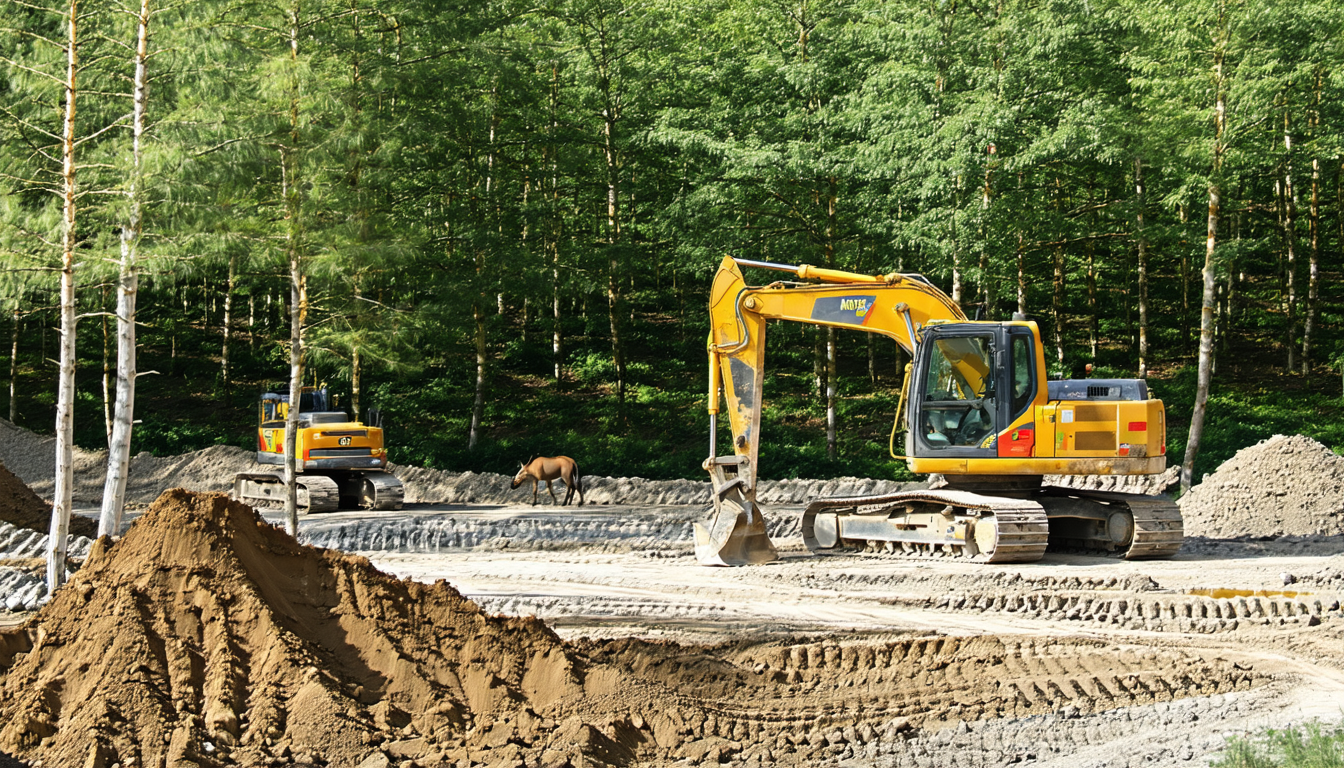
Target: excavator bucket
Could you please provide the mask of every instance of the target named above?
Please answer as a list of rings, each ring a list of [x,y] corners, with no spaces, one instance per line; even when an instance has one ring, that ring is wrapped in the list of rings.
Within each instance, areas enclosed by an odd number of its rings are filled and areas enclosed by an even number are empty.
[[[778,559],[778,552],[767,534],[763,516],[754,502],[749,500],[721,499],[704,520],[698,521],[694,524],[696,558],[701,565],[720,566],[739,566],[772,562]]]

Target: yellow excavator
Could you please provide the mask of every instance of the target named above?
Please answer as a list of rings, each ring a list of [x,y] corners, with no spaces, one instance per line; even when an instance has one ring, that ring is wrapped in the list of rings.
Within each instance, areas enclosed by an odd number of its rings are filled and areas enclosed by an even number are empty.
[[[725,257],[713,280],[710,302],[709,371],[710,457],[703,463],[711,478],[713,507],[695,526],[696,558],[704,565],[741,565],[773,561],[778,556],[756,501],[767,320],[788,321],[869,332],[891,337],[910,356],[890,445],[893,458],[906,460],[912,472],[941,476],[939,487],[877,496],[818,499],[804,509],[801,525],[803,540],[812,552],[844,548],[895,555],[960,557],[986,563],[1039,561],[1048,545],[1138,559],[1171,557],[1183,543],[1183,524],[1179,508],[1168,498],[1043,485],[1044,475],[1159,475],[1166,467],[1165,414],[1161,400],[1151,398],[1144,380],[1098,379],[1049,381],[1038,325],[1019,316],[1007,322],[971,321],[949,297],[919,274],[864,275],[806,265],[794,266]],[[813,282],[779,281],[753,288],[745,283],[740,267],[783,271]],[[733,436],[733,455],[717,455],[717,424],[722,392]],[[896,453],[896,433],[904,420],[904,454]]]
[[[371,426],[352,419],[345,412],[335,409],[327,387],[303,387],[300,396],[296,457],[298,506],[300,514],[348,509],[396,510],[402,508],[404,489],[401,481],[389,472],[380,416],[371,416]],[[258,446],[256,457],[258,463],[283,467],[287,417],[291,406],[288,391],[273,390],[263,394],[259,404]],[[259,507],[283,506],[286,497],[283,471],[237,474],[234,480],[234,498]]]

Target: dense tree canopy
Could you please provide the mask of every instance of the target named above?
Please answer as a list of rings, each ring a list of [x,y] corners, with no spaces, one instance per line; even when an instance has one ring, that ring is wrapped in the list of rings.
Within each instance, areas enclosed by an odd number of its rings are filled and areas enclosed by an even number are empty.
[[[39,428],[49,425],[62,231],[61,94],[68,13],[80,13],[78,289],[80,375],[77,432],[85,445],[104,440],[109,328],[129,187],[138,179],[142,208],[140,316],[144,363],[138,447],[174,450],[225,440],[246,444],[256,386],[287,375],[291,267],[302,273],[307,377],[330,382],[357,411],[378,406],[390,421],[394,459],[493,470],[505,455],[569,451],[602,473],[694,476],[703,442],[704,304],[709,274],[723,254],[860,271],[919,271],[987,319],[1023,312],[1040,322],[1054,374],[1076,373],[1086,361],[1115,376],[1154,374],[1178,426],[1189,413],[1189,365],[1197,348],[1210,188],[1222,194],[1214,262],[1216,379],[1240,376],[1242,364],[1318,382],[1344,358],[1339,280],[1344,231],[1344,16],[1327,0],[1277,5],[1263,0],[794,0],[463,2],[456,0],[152,0],[143,166],[131,164],[137,2],[89,4],[36,0],[0,8],[0,292],[13,329],[18,421]],[[778,441],[772,473],[869,473],[883,458],[901,360],[891,345],[783,326],[772,332],[771,428]],[[827,383],[838,391],[845,435],[834,460],[818,444]],[[838,345],[839,368],[823,365],[827,343]]]

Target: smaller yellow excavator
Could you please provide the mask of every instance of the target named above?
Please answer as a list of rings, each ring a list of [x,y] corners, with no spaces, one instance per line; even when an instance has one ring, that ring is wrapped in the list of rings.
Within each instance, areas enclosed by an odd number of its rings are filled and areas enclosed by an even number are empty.
[[[300,514],[348,509],[396,510],[402,508],[404,488],[400,480],[387,470],[388,461],[379,417],[371,416],[372,426],[353,420],[343,411],[335,410],[326,387],[304,387],[300,398],[299,429],[296,439],[297,496]],[[288,391],[270,391],[263,394],[259,406],[257,463],[283,467],[287,417],[291,406]],[[285,494],[284,470],[276,472],[238,474],[234,480],[234,498],[257,507],[284,506]]]

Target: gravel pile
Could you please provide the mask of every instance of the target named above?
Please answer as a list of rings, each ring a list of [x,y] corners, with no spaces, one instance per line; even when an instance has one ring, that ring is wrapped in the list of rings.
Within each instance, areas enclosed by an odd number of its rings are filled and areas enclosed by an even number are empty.
[[[1217,538],[1303,536],[1331,536],[1344,534],[1344,459],[1310,437],[1277,435],[1240,451],[1197,485],[1180,500],[1187,535]]]

